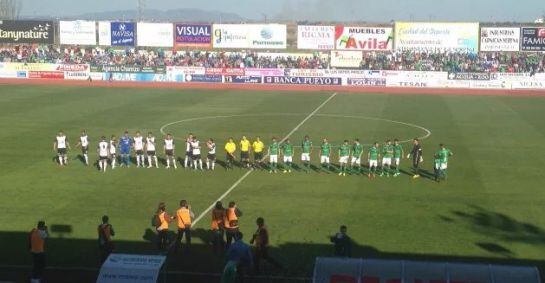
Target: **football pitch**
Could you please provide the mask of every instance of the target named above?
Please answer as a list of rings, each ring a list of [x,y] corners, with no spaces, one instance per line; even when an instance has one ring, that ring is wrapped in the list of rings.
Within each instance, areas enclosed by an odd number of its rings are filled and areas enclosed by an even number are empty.
[[[0,86],[0,185],[0,243],[0,274],[12,279],[14,270],[23,270],[32,262],[27,250],[28,231],[41,219],[47,221],[52,237],[47,244],[48,266],[98,268],[96,228],[102,215],[108,214],[116,232],[116,251],[130,253],[156,253],[151,218],[159,202],[165,202],[169,213],[174,213],[181,199],[187,199],[199,220],[194,227],[193,245],[188,254],[172,254],[167,261],[168,271],[221,272],[224,258],[213,255],[209,240],[210,216],[206,209],[222,195],[224,203],[235,200],[243,213],[239,223],[247,241],[253,235],[256,217],[264,217],[271,234],[272,255],[287,267],[286,271],[271,271],[286,276],[307,277],[311,275],[315,257],[332,255],[333,249],[328,239],[343,223],[354,241],[353,257],[458,261],[534,265],[543,273],[545,266],[545,176],[545,97],[484,96],[474,95],[405,95],[310,92],[84,87],[56,86],[5,86]],[[227,171],[220,165],[215,171],[167,170],[163,164],[160,169],[118,168],[102,173],[92,166],[87,167],[78,159],[79,149],[75,148],[81,129],[86,129],[90,138],[90,160],[97,161],[96,147],[100,136],[121,135],[125,131],[153,132],[160,142],[164,133],[172,133],[176,140],[178,157],[183,157],[184,138],[191,131],[202,141],[213,137],[217,144],[220,164],[225,158],[223,147],[227,138],[261,137],[267,146],[273,136],[280,140],[288,136],[298,146],[304,135],[309,135],[316,148],[325,137],[336,147],[344,140],[361,139],[367,156],[369,144],[396,138],[402,141],[406,152],[410,151],[412,138],[421,137],[424,154],[423,169],[433,173],[433,154],[442,142],[455,153],[449,161],[449,181],[436,183],[427,175],[415,180],[410,177],[410,160],[402,159],[402,176],[369,180],[366,176],[353,174],[343,177],[317,169],[307,173],[298,168],[289,174],[243,169]],[[59,168],[54,161],[53,140],[60,128],[66,133],[71,146],[68,166]],[[318,167],[318,148],[312,155],[313,166]],[[300,166],[300,148],[296,148],[294,162]],[[331,163],[339,164],[335,148]]]

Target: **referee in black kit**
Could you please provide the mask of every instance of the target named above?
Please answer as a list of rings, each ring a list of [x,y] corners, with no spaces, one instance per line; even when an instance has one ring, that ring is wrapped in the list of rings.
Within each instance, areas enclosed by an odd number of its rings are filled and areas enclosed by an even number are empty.
[[[422,148],[419,142],[418,138],[414,138],[413,143],[413,147],[409,154],[408,153],[407,158],[411,158],[412,156],[412,164],[414,173],[413,178],[414,179],[419,178],[420,176],[419,167],[419,163],[423,162],[423,153]]]

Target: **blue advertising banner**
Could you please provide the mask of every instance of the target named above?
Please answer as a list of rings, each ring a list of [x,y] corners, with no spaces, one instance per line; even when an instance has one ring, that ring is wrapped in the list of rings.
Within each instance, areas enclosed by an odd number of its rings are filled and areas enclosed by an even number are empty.
[[[111,22],[111,46],[135,46],[135,24],[128,22]]]
[[[207,24],[175,24],[175,45],[181,47],[185,46],[202,47],[211,47],[212,39],[211,31],[212,29],[211,25]]]
[[[262,77],[260,76],[236,76],[232,75],[230,76],[225,76],[225,82],[228,83],[238,83],[257,84],[261,84],[262,82]]]
[[[269,84],[281,84],[304,85],[341,85],[342,83],[341,78],[327,77],[299,77],[277,76],[265,76],[264,83]]]
[[[107,72],[103,74],[103,80],[108,81],[110,80],[115,81],[131,81],[152,82],[166,82],[168,77],[164,74],[142,73],[111,73]]]

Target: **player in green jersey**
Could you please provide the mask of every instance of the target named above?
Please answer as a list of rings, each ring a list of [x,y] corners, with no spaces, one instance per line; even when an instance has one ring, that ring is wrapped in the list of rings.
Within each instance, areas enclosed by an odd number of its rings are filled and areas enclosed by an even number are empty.
[[[286,139],[282,146],[281,147],[283,157],[284,167],[284,173],[291,173],[293,159],[294,151],[293,145],[291,144],[289,139]]]
[[[378,160],[380,155],[379,150],[379,146],[378,142],[375,142],[370,148],[368,154],[368,161],[369,169],[368,176],[369,178],[374,177],[372,178],[376,177],[376,173],[378,164]]]
[[[436,154],[438,154],[440,162],[438,170],[437,169],[438,174],[436,174],[436,180],[439,181],[440,179],[447,180],[447,170],[448,160],[450,156],[453,156],[453,152],[449,149],[446,148],[444,144],[440,144],[440,148]]]
[[[271,143],[268,148],[269,162],[269,167],[270,165],[269,171],[271,173],[277,173],[278,156],[280,147],[275,137],[273,137]]]
[[[382,176],[386,175],[386,177],[389,177],[391,164],[393,155],[394,155],[394,150],[393,145],[392,145],[390,140],[387,140],[384,145],[382,149],[382,155],[383,155],[381,167],[381,172],[380,176],[382,177]]]
[[[359,139],[355,139],[353,143],[352,150],[351,167],[351,171],[354,172],[354,167],[358,166],[356,171],[357,173],[361,173],[361,158],[363,151],[363,147],[360,142]]]
[[[339,176],[346,176],[346,172],[348,168],[348,161],[350,154],[350,148],[349,141],[344,139],[344,143],[340,146],[338,151],[340,168]]]
[[[434,153],[433,158],[434,156],[434,171],[435,181],[438,182],[439,182],[439,173],[441,161],[440,154],[440,150],[438,150]]]
[[[326,138],[324,138],[322,143],[320,147],[320,163],[322,167],[322,169],[325,168],[329,171],[330,169],[330,160],[331,146],[328,142]]]
[[[308,173],[310,170],[310,164],[311,160],[310,157],[312,153],[312,143],[308,135],[306,135],[303,140],[301,145],[302,149],[301,160],[303,163],[306,172]]]
[[[394,153],[394,162],[395,170],[394,177],[396,177],[400,175],[401,174],[400,171],[399,166],[400,168],[400,162],[404,155],[404,150],[398,139],[396,139],[395,138],[393,147]]]

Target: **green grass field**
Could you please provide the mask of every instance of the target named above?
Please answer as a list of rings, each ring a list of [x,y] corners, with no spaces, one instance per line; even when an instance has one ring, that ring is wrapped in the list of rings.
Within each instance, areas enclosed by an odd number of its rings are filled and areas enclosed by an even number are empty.
[[[224,200],[235,200],[243,212],[241,228],[248,239],[253,232],[255,218],[263,215],[270,229],[273,255],[289,268],[280,275],[311,276],[315,256],[332,254],[328,236],[336,232],[340,224],[347,224],[349,234],[355,241],[354,256],[359,257],[487,262],[536,265],[545,269],[545,199],[543,169],[545,165],[545,97],[424,95],[348,94],[339,93],[300,126],[290,138],[297,145],[305,134],[310,135],[315,145],[325,136],[336,146],[343,140],[358,137],[364,144],[396,138],[406,140],[427,135],[423,129],[390,121],[413,124],[429,130],[432,135],[423,140],[425,170],[432,171],[432,154],[440,142],[446,143],[455,155],[450,161],[448,182],[438,183],[426,178],[414,180],[405,174],[395,178],[369,180],[362,175],[341,177],[335,174],[295,172],[291,174],[270,174],[264,171],[251,172]],[[85,167],[77,157],[79,151],[74,148],[81,129],[87,129],[94,149],[99,135],[121,135],[124,130],[154,132],[159,138],[161,126],[186,119],[219,116],[233,116],[175,123],[164,128],[178,139],[178,155],[182,155],[182,137],[191,131],[203,140],[213,136],[221,149],[227,137],[261,136],[267,143],[273,135],[282,139],[333,94],[318,93],[117,88],[88,88],[60,86],[0,86],[0,185],[0,241],[2,245],[0,265],[30,265],[27,249],[27,234],[39,219],[44,219],[53,231],[47,249],[49,266],[97,267],[96,228],[102,215],[108,214],[116,230],[117,251],[134,253],[155,253],[150,218],[159,202],[165,201],[169,212],[174,212],[180,199],[189,199],[197,216],[246,173],[244,168],[226,172],[221,166],[214,172],[196,172],[185,170],[119,168],[104,174],[92,167]],[[174,255],[169,258],[168,270],[219,273],[223,259],[213,256],[208,241],[209,215],[194,227],[194,246],[188,255]],[[60,128],[66,132],[72,147],[69,166],[61,168],[54,163],[53,139]],[[0,276],[14,278],[12,267],[3,267]],[[405,158],[401,167],[409,171],[409,161]],[[91,160],[96,160],[96,153],[91,151]],[[224,158],[223,150],[219,150],[220,161]],[[318,162],[316,150],[312,162]],[[296,151],[296,164],[300,153]]]

